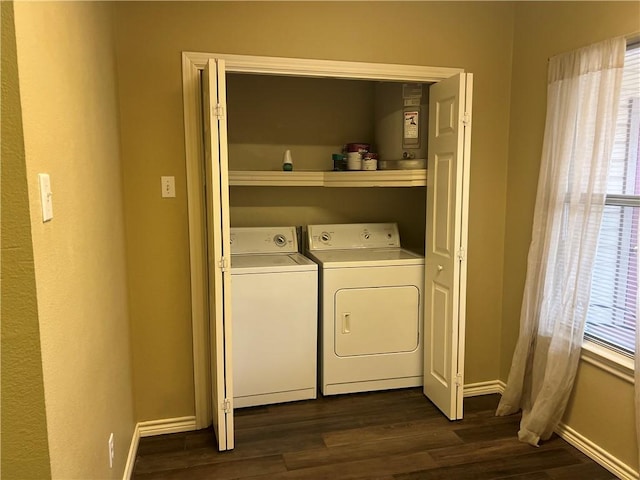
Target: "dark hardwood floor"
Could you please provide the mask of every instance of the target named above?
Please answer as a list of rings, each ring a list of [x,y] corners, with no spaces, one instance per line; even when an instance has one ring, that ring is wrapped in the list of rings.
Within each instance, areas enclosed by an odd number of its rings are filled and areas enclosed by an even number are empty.
[[[464,420],[450,423],[416,388],[389,391],[322,397],[315,400],[235,410],[235,450],[218,453],[211,429],[141,439],[133,475],[134,479],[353,479],[458,479],[589,480],[612,479],[616,477],[555,435],[537,448],[518,442],[517,437],[519,416],[494,417],[499,395],[465,398]]]

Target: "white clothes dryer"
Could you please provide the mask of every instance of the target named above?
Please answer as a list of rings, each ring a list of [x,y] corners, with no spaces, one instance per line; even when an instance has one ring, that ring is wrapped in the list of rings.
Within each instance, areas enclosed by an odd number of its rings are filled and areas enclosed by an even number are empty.
[[[235,408],[316,398],[317,390],[317,265],[298,252],[298,241],[295,227],[231,228],[231,293],[233,394]]]
[[[424,257],[401,247],[397,224],[393,223],[371,224],[308,225],[307,230],[307,256],[319,264],[320,386],[324,395],[418,386],[423,384],[423,305]]]

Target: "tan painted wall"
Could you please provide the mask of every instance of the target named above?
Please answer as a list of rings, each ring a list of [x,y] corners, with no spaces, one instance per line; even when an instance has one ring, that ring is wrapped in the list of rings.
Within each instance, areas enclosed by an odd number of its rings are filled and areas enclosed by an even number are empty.
[[[195,51],[461,67],[475,74],[472,156],[466,383],[506,378],[515,342],[543,131],[547,56],[637,29],[638,3],[583,3],[339,2],[321,3],[229,2],[119,2],[115,7],[123,178],[121,182],[109,11],[101,4],[20,3],[15,10],[23,105],[27,176],[32,213],[33,245],[52,474],[106,476],[121,472],[133,425],[129,371],[121,193],[125,212],[135,419],[139,421],[193,415],[193,395],[187,219],[180,57],[181,51]],[[635,460],[628,419],[630,387],[583,364],[566,422],[633,466]],[[52,174],[55,219],[49,225],[40,223],[35,175],[42,170]],[[235,191],[237,212],[246,207],[248,222],[262,199],[248,188]],[[178,198],[169,201],[160,199],[159,176],[176,175]],[[116,433],[116,469],[105,469],[106,438],[111,430]],[[615,391],[617,415],[603,417],[602,396],[593,391]],[[273,202],[293,203],[301,192],[279,189]],[[374,34],[343,28],[346,19],[357,19]],[[303,218],[319,205],[316,194],[295,216]],[[38,354],[33,330],[28,340]],[[405,202],[390,194],[389,203]]]
[[[526,260],[530,240],[545,119],[547,58],[617,35],[624,35],[640,31],[640,4],[636,2],[525,2],[516,5],[509,155],[504,270],[501,378],[506,379],[518,333],[520,308],[526,270]],[[634,431],[632,386],[589,365],[582,364],[580,368],[575,391],[564,419],[567,424],[634,468],[638,465],[638,451]],[[607,400],[602,399],[606,392]]]
[[[49,449],[52,478],[122,478],[134,426],[126,281],[123,209],[111,5],[89,2],[17,2],[14,8],[28,189],[31,213],[31,223]],[[42,172],[51,174],[54,219],[47,223],[42,222],[37,174]],[[115,461],[113,469],[109,468],[107,441],[111,431],[115,437]]]
[[[1,2],[1,99],[1,187],[1,294],[1,323],[0,330],[1,352],[1,453],[0,476],[6,479],[29,478],[47,479],[51,477],[46,418],[34,266],[23,136],[13,10],[13,2]]]
[[[136,412],[138,421],[194,414],[185,167],[181,87],[181,51],[193,51],[458,67],[475,74],[471,180],[471,197],[466,380],[471,383],[494,379],[499,376],[502,275],[507,149],[513,8],[511,3],[411,2],[283,2],[123,2],[117,4],[117,49],[124,170],[127,232]],[[177,199],[160,199],[159,176],[176,175]],[[295,190],[280,194],[296,202]],[[350,20],[367,28],[345,28]]]
[[[204,2],[118,3],[117,7],[118,70],[125,183],[125,196],[134,361],[134,386],[138,421],[193,414],[193,397],[185,178],[180,69],[180,52],[195,51],[461,67],[475,74],[472,156],[466,382],[506,379],[515,342],[541,146],[545,104],[546,57],[616,34],[634,31],[638,6],[634,3],[532,3],[432,2],[348,3]],[[249,189],[236,189],[235,219],[251,222],[263,199]],[[178,197],[173,200],[161,200],[158,180],[161,175],[176,175]],[[360,29],[344,29],[345,19],[355,19],[368,27],[366,36]],[[298,191],[279,192],[281,205],[296,201]],[[313,212],[314,206],[286,214],[287,218],[306,218]],[[413,41],[407,43],[407,27]],[[572,425],[581,423],[571,416]],[[622,458],[632,458],[622,451]]]

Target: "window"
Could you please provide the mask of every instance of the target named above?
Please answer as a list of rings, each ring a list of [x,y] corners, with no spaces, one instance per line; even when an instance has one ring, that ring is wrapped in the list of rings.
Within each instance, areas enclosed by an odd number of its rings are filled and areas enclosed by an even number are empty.
[[[585,331],[585,338],[629,356],[635,355],[635,333],[637,322],[638,288],[638,239],[640,212],[640,42],[628,46],[625,58],[614,149],[609,170],[606,202],[599,237],[591,288],[591,295]]]

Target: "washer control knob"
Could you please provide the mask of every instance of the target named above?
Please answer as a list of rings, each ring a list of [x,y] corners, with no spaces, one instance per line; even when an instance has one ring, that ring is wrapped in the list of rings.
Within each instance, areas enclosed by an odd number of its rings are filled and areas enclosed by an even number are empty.
[[[274,236],[273,241],[275,245],[279,247],[283,247],[287,245],[287,240],[285,236],[281,234],[278,234]]]
[[[365,240],[369,240],[371,238],[371,234],[369,232],[365,231],[364,233],[363,231],[362,238]]]
[[[326,243],[330,241],[331,240],[331,236],[330,233],[326,232],[322,232],[320,236],[320,240],[324,243]]]

